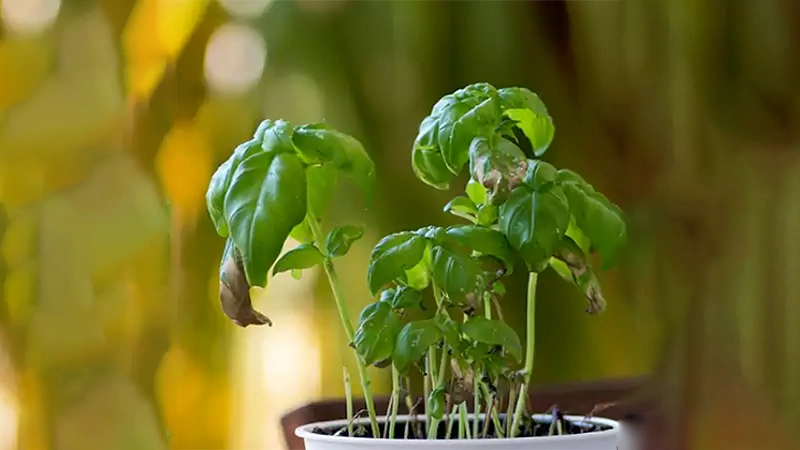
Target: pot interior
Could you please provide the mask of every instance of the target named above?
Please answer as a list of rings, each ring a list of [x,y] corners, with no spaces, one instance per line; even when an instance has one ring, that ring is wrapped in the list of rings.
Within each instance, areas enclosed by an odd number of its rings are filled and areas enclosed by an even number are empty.
[[[577,416],[559,416],[555,422],[552,415],[535,415],[526,419],[520,427],[521,431],[517,437],[537,437],[559,435],[576,435],[609,430],[614,428],[608,424]],[[398,417],[395,426],[394,439],[427,439],[427,423],[423,415],[416,418]],[[437,440],[464,438],[458,434],[460,421],[459,416],[447,417],[438,424]],[[482,413],[477,420],[478,437],[487,439],[498,438],[494,421],[490,416],[488,422]],[[317,426],[310,431],[314,434],[329,436],[349,436],[346,424],[339,425]],[[374,438],[368,420],[362,418],[354,421],[352,437]],[[388,424],[385,418],[379,418],[379,427],[381,434],[378,438],[388,437]],[[470,436],[475,426],[475,417],[468,417],[468,426]],[[500,414],[499,419],[500,427],[505,427],[505,414]]]

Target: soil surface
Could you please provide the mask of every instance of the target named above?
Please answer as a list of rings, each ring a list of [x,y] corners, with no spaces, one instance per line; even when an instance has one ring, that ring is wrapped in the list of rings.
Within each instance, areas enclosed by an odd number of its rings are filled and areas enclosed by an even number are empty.
[[[596,432],[610,429],[610,427],[586,422],[572,422],[559,416],[555,424],[550,421],[534,421],[529,418],[523,422],[517,437],[538,437],[554,435],[566,435]],[[417,420],[409,423],[398,421],[395,427],[395,439],[427,439],[424,415]],[[493,439],[498,437],[492,420],[487,424],[481,418],[478,425],[480,439]],[[347,427],[341,428],[317,428],[313,430],[314,433],[332,436],[348,436]],[[368,425],[359,424],[354,426],[354,437],[374,438]],[[439,423],[437,439],[443,440],[447,438],[448,420],[446,419]],[[455,439],[459,438],[458,431],[459,421],[458,417],[453,417],[449,439]],[[382,438],[387,435],[385,423],[379,423]],[[472,430],[474,420],[470,420],[469,430]],[[501,423],[504,423],[504,417],[500,417]],[[408,426],[408,433],[406,438],[406,430]]]

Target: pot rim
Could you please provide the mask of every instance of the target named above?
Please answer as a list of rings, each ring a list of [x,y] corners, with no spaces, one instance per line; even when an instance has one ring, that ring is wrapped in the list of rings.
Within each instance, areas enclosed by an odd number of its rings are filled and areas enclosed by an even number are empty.
[[[575,415],[564,415],[565,419],[575,422],[586,422],[610,427],[610,429],[580,434],[553,436],[528,437],[504,439],[495,438],[483,439],[416,440],[428,444],[443,447],[474,448],[486,446],[488,442],[503,442],[507,441],[518,443],[576,442],[611,436],[618,434],[620,427],[618,421],[600,417],[591,417]],[[379,445],[386,446],[408,446],[412,440],[356,437],[342,436],[333,436],[314,433],[313,428],[345,427],[348,422],[346,418],[332,421],[315,422],[295,428],[295,435],[307,441],[325,442],[343,444]],[[363,425],[369,423],[369,417],[354,419],[353,424]],[[532,414],[535,419],[546,419],[551,418],[552,414]],[[408,421],[409,415],[397,415],[398,421]],[[378,422],[386,422],[387,416],[378,416]],[[425,422],[425,418],[420,416],[419,421]],[[469,414],[471,418],[475,414]]]

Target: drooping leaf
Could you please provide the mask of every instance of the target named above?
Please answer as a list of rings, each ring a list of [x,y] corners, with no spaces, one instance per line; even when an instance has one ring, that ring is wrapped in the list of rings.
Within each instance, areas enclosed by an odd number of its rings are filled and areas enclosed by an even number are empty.
[[[411,322],[405,325],[397,335],[397,337],[392,355],[392,360],[396,368],[401,372],[405,372],[412,363],[419,361],[429,348],[441,339],[441,332],[433,319]]]
[[[271,320],[253,308],[249,291],[250,286],[246,280],[242,258],[232,239],[228,237],[220,268],[220,279],[219,290],[221,309],[237,326],[246,327],[250,325],[261,325],[265,324],[272,325]]]
[[[310,268],[322,263],[324,259],[324,255],[313,245],[309,244],[302,244],[289,251],[277,260],[273,268],[273,274],[277,274],[283,272],[293,270],[301,270]]]
[[[344,225],[346,226],[338,226],[332,229],[329,233],[326,240],[326,248],[329,256],[334,257],[344,256],[350,249],[353,243],[362,238],[364,233],[364,227],[362,226]]]
[[[470,171],[472,178],[487,189],[487,203],[494,204],[501,204],[516,186],[522,183],[528,167],[528,163],[522,150],[510,141],[496,135],[489,138],[479,137],[473,140],[469,148]]]
[[[494,229],[482,226],[467,225],[463,226],[450,227],[446,231],[447,237],[461,245],[485,255],[491,256],[503,262],[509,274],[513,271],[513,257],[512,250],[505,236],[500,232]]]
[[[470,256],[442,246],[434,246],[431,251],[432,259],[432,279],[440,289],[446,293],[451,300],[458,302],[462,301],[468,293],[475,291],[478,281],[478,277],[479,271],[476,262]]]
[[[621,210],[602,194],[596,191],[587,183],[575,180],[562,183],[569,202],[570,211],[575,220],[577,226],[591,243],[591,247],[597,250],[601,257],[606,268],[614,262],[618,250],[626,240],[627,231]],[[573,179],[571,174],[567,173],[563,178],[569,177]]]
[[[427,244],[424,238],[411,232],[401,232],[386,236],[376,245],[371,253],[368,269],[368,283],[371,294],[375,295],[384,286],[405,275],[405,271],[415,266],[423,257]]]
[[[518,336],[514,330],[504,322],[499,320],[491,320],[481,316],[475,316],[466,321],[461,328],[464,334],[474,341],[491,345],[499,345],[506,349],[517,361],[521,361],[522,349],[521,344]]]
[[[563,190],[558,186],[552,186],[542,191],[535,191],[526,185],[520,185],[513,191],[506,202],[500,207],[499,218],[500,231],[507,237],[510,244],[519,251],[531,271],[539,272],[545,269],[554,250],[556,245],[564,234],[569,224],[570,212],[569,204]]]
[[[233,153],[224,163],[220,165],[212,176],[206,194],[206,203],[209,214],[219,235],[223,237],[227,237],[229,233],[229,229],[227,221],[224,214],[224,201],[231,183],[234,173],[241,163],[248,157],[261,151],[260,144],[260,140],[254,139],[237,146]]]
[[[586,311],[591,314],[595,314],[601,312],[605,309],[606,303],[600,284],[586,256],[580,247],[569,236],[564,236],[558,246],[550,263],[551,267],[565,279],[572,282],[585,296],[589,304]]]
[[[453,130],[458,120],[472,109],[480,104],[482,100],[472,97],[467,97],[459,101],[446,106],[438,117],[438,122],[437,139],[440,151],[446,165],[452,174],[458,175],[463,164],[459,164],[460,161],[466,162],[468,159],[468,147],[463,148],[451,147],[453,138]]]
[[[304,160],[311,164],[331,164],[354,182],[364,192],[368,202],[370,202],[374,191],[375,181],[375,169],[374,164],[359,141],[353,137],[328,127],[325,123],[317,123],[297,127],[291,139],[295,147]]]
[[[475,138],[480,137],[490,136],[500,119],[500,110],[493,97],[489,97],[465,113],[453,124],[448,146],[442,146],[442,154],[448,167],[459,172],[464,165],[469,161],[469,154],[470,144]]]
[[[224,204],[224,211],[234,243],[241,252],[246,276],[250,285],[264,287],[266,283],[268,271],[277,258],[289,233],[303,220],[306,214],[307,190],[304,167],[294,154],[282,153],[275,155],[263,151],[246,159],[240,164],[233,176]]]
[[[361,314],[358,327],[355,333],[353,343],[358,354],[366,365],[386,360],[392,356],[399,329],[402,324],[399,317],[392,309],[390,304],[383,302],[375,302],[365,307]]]
[[[453,199],[444,206],[444,211],[471,221],[475,221],[478,211],[477,207],[468,197],[460,196],[453,198]]]

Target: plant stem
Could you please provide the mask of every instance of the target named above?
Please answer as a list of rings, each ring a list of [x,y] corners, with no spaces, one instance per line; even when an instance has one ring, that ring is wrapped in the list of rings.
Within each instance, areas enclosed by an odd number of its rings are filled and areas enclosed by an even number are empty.
[[[346,415],[348,423],[347,427],[348,429],[348,436],[353,437],[353,405],[351,383],[349,374],[346,367],[343,367],[344,383],[345,387],[346,405]]]
[[[505,419],[506,436],[511,436],[511,423],[513,418],[512,414],[513,414],[516,398],[517,386],[512,382],[510,386],[508,401],[507,409]]]
[[[452,430],[454,421],[454,417],[456,414],[458,410],[458,405],[453,405],[448,418],[447,429],[445,437],[445,439],[449,439],[452,434]]]
[[[425,359],[425,373],[423,379],[423,392],[424,396],[423,401],[423,405],[425,413],[426,420],[425,424],[430,426],[431,420],[430,413],[430,409],[428,405],[428,401],[430,397],[431,391],[431,372],[432,368],[431,367],[430,348],[428,352]]]
[[[397,416],[399,401],[400,403],[400,392],[399,373],[394,364],[392,364],[392,406],[390,419],[389,426],[389,433],[388,438],[393,440],[394,436],[395,428]]]
[[[467,439],[471,439],[471,434],[469,426],[468,417],[468,410],[466,402],[462,402],[459,407],[460,417],[460,424],[463,425],[463,431]]]
[[[474,382],[473,384],[474,398],[474,410],[473,425],[472,434],[474,438],[478,439],[479,429],[479,416],[481,408],[480,400],[479,383],[479,378],[477,374],[474,374],[473,378]],[[488,415],[486,418],[488,424]]]
[[[323,264],[323,268],[329,282],[341,321],[346,333],[349,344],[353,342],[355,332],[347,311],[347,305],[332,261],[326,258]],[[364,397],[370,420],[373,436],[379,436],[380,433],[371,388],[371,380],[361,359],[354,351]],[[325,253],[325,239],[316,217],[309,209],[308,216],[311,229],[318,248]]]
[[[491,411],[491,417],[495,427],[498,438],[504,438],[505,436],[504,428],[501,423],[499,416],[498,411],[496,407],[494,407],[495,401],[495,396],[489,392],[489,390],[485,382],[481,381],[480,383],[480,387],[484,396],[486,399],[487,407],[488,411]]]
[[[538,277],[538,273],[532,272],[529,275],[527,295],[526,339],[526,357],[523,375],[524,381],[520,389],[520,395],[515,409],[511,432],[511,437],[515,437],[519,431],[519,427],[525,407],[525,401],[530,384],[534,361],[535,327],[535,312],[536,288]]]

